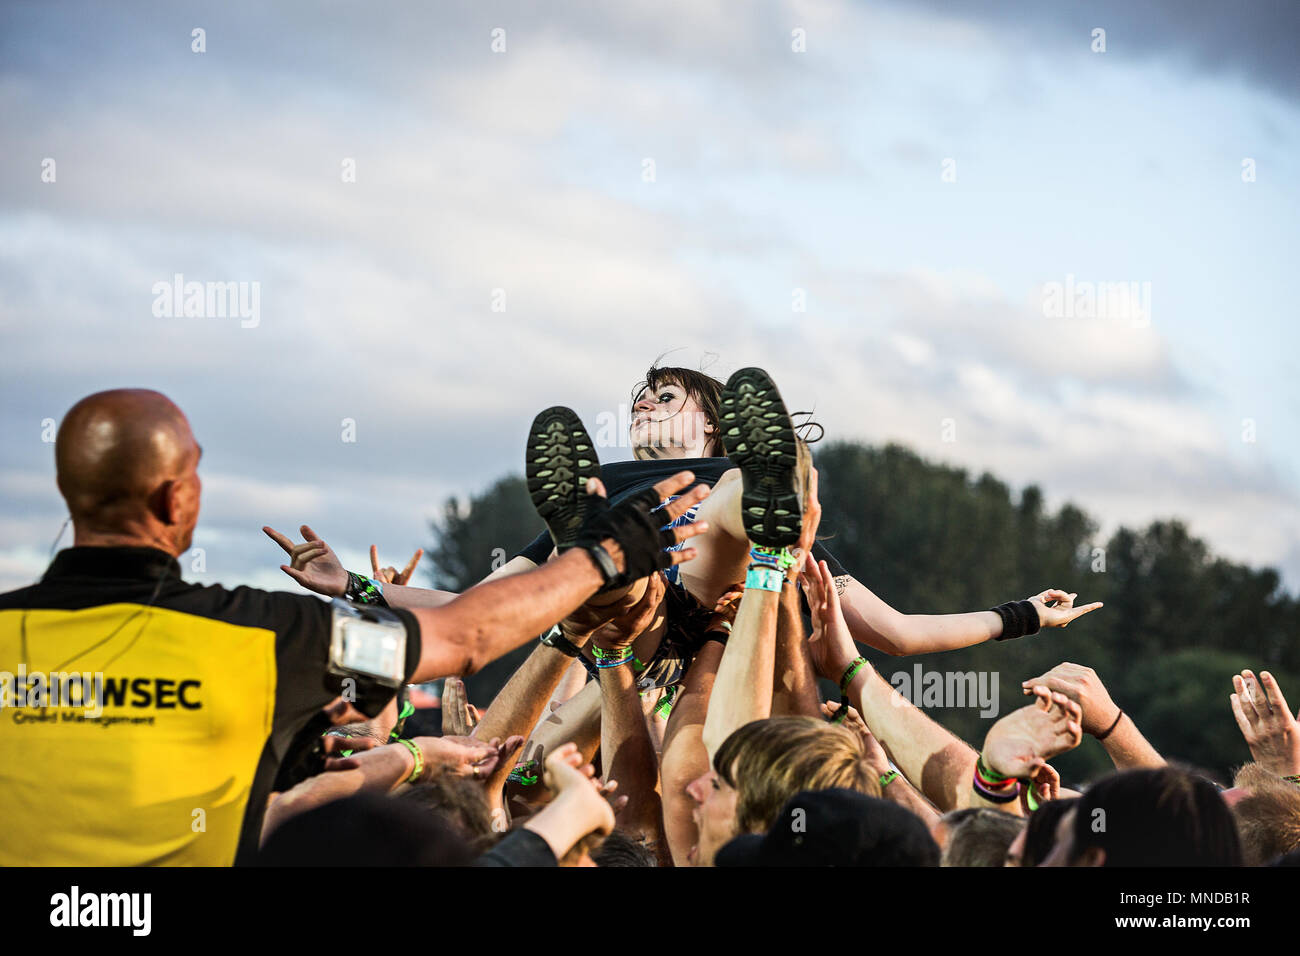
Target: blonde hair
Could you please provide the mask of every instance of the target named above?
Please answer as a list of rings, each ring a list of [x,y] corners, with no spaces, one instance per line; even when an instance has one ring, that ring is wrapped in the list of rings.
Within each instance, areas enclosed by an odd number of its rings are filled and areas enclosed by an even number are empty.
[[[1231,807],[1241,840],[1245,866],[1261,866],[1282,855],[1300,847],[1300,788],[1266,770],[1257,763],[1248,763],[1238,770],[1234,778],[1234,787],[1249,790],[1248,794]]]
[[[735,730],[720,746],[714,757],[714,771],[737,791],[736,814],[737,832],[762,832],[772,825],[783,804],[802,791],[844,788],[875,797],[880,795],[879,783],[867,764],[862,739],[852,731],[809,716],[787,716],[754,721]]]

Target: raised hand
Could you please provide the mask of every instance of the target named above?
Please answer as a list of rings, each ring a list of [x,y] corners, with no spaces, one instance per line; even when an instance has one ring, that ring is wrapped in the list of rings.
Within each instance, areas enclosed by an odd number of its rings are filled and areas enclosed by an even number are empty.
[[[265,525],[262,530],[291,557],[290,564],[280,566],[283,571],[304,587],[319,594],[332,597],[341,597],[346,593],[348,580],[346,570],[332,550],[308,525],[302,525],[300,531],[305,539],[303,543],[295,545],[290,538]]]
[[[988,769],[1004,777],[1033,778],[1048,759],[1078,746],[1082,738],[1080,706],[1061,693],[1054,693],[1045,686],[1039,685],[1032,689],[1036,702],[1004,716],[991,727],[985,739],[982,755]]]
[[[468,700],[463,681],[458,677],[451,676],[446,678],[444,682],[441,703],[443,735],[467,737],[472,734],[480,719],[480,712]]]
[[[813,631],[808,645],[813,664],[819,676],[838,683],[845,670],[859,654],[842,612],[840,598],[827,562],[816,562],[809,553],[799,575],[811,612]]]
[[[399,572],[393,566],[381,567],[376,546],[372,544],[370,548],[370,553],[372,568],[372,575],[375,579],[387,584],[407,585],[424,553],[424,549],[418,549],[403,570]]]
[[[1292,714],[1276,680],[1269,672],[1263,670],[1257,680],[1252,671],[1245,670],[1232,678],[1235,691],[1230,697],[1233,714],[1256,762],[1267,770],[1280,776],[1300,774],[1300,727]]]
[[[1062,693],[1082,709],[1082,728],[1085,733],[1095,736],[1103,733],[1113,725],[1119,711],[1100,679],[1092,668],[1063,661],[1043,675],[1022,682],[1023,694],[1032,694],[1032,688],[1039,685],[1046,686],[1050,691]]]
[[[571,741],[552,751],[545,760],[543,782],[548,789],[555,793],[555,803],[562,804],[582,821],[587,832],[610,833],[615,825],[615,809],[610,800],[618,784],[614,781],[603,783],[596,777],[592,764],[583,764],[582,754]],[[621,797],[618,802],[625,805],[627,797]]]
[[[1070,623],[1085,614],[1104,606],[1103,602],[1097,602],[1079,607],[1074,607],[1074,601],[1078,593],[1068,593],[1058,589],[1048,589],[1027,599],[1030,603],[1034,604],[1038,612],[1041,627],[1066,627]]]

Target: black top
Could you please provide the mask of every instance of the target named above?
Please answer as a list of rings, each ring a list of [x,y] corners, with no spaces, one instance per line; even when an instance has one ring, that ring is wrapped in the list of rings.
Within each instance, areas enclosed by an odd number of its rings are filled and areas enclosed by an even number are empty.
[[[704,484],[713,487],[725,472],[735,467],[726,456],[702,458],[676,458],[637,460],[602,465],[601,475],[610,504],[614,504],[683,470],[694,472],[696,484]],[[545,563],[553,549],[553,542],[548,532],[544,531],[519,553],[539,565]],[[815,559],[826,560],[833,576],[840,576],[848,573],[821,543],[814,543],[812,551]],[[679,518],[677,524],[686,523]]]
[[[40,583],[0,595],[0,672],[63,673],[92,681],[103,706],[86,708],[79,688],[61,703],[30,698],[26,707],[0,717],[0,816],[12,834],[32,828],[31,847],[11,847],[28,864],[87,865],[248,862],[254,855],[271,786],[296,734],[341,691],[341,678],[328,672],[331,614],[329,603],[314,596],[183,582],[177,561],[165,552],[145,547],[76,547],[59,552]],[[407,630],[406,677],[412,676],[420,658],[420,630],[414,614],[395,608]],[[0,862],[14,862],[0,849]]]

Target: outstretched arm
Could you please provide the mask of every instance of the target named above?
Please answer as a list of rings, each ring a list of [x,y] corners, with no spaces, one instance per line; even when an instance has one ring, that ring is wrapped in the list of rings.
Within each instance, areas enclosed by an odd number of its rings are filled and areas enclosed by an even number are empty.
[[[305,540],[297,545],[285,535],[266,525],[262,529],[289,557],[289,564],[281,565],[281,569],[306,589],[327,597],[345,597],[348,585],[348,572],[330,546],[306,524],[299,528]],[[458,596],[455,592],[411,586],[408,581],[424,551],[418,551],[406,569],[400,573],[391,568],[380,568],[376,547],[371,545],[372,575],[382,583],[385,600],[390,606],[410,609],[441,607]],[[520,554],[485,577],[486,581],[530,570],[537,566],[529,559]]]
[[[661,522],[671,522],[710,494],[708,486],[698,485],[659,509],[663,500],[683,490],[695,477],[685,470],[611,507],[592,509],[579,533],[577,547],[532,571],[482,583],[438,608],[412,610],[422,628],[422,655],[411,681],[420,682],[455,674],[468,674],[519,646],[575,610],[606,583],[606,574],[597,563],[598,558],[609,568],[611,585],[618,585],[696,556],[694,547],[672,552],[665,549],[709,530],[705,521],[665,529]],[[604,496],[604,485],[594,477],[588,481],[587,494]],[[286,573],[301,581],[302,572],[285,566]]]
[[[328,758],[326,771],[303,781],[273,799],[264,818],[261,839],[264,843],[266,838],[289,818],[362,791],[390,792],[409,779],[416,769],[415,753],[404,743],[393,743],[366,750],[344,758]],[[417,737],[409,742],[420,752],[420,780],[428,780],[445,773],[477,778],[492,773],[502,756],[498,741],[482,743],[465,738],[437,737]]]
[[[1003,619],[993,610],[938,615],[902,613],[892,608],[853,577],[845,575],[835,579],[845,619],[854,640],[892,655],[903,656],[961,648],[997,638],[1003,634]],[[1028,599],[1038,613],[1039,627],[1064,627],[1077,618],[1103,606],[1101,601],[1075,608],[1073,602],[1077,595],[1054,589],[1048,589]]]
[[[846,699],[853,705],[904,776],[942,812],[968,805],[993,805],[974,796],[972,785],[979,753],[922,712],[885,681],[868,662],[858,656],[843,616],[827,563],[812,565],[811,560],[802,577],[817,626],[812,653],[826,678],[840,681]],[[985,743],[985,750],[1015,732],[1014,746],[994,747],[995,772],[1011,776],[999,767],[1010,767],[1034,776],[1049,757],[1070,748],[1063,745],[1077,729],[1079,708],[1062,695],[1052,696],[1046,688],[1035,689],[1048,697],[1047,709],[1033,706],[1017,711],[996,723]],[[1012,750],[1018,755],[1018,764],[1003,755]],[[1038,710],[1038,716],[1026,712]]]

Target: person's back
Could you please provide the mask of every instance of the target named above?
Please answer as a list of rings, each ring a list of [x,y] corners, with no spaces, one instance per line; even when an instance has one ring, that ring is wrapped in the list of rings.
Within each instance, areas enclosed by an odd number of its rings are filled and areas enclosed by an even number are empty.
[[[198,510],[197,446],[179,409],[153,391],[102,392],[77,404],[65,418],[56,448],[60,486],[72,514],[76,546],[59,553],[40,583],[0,596],[0,674],[4,696],[0,727],[0,816],[6,828],[0,854],[2,865],[228,864],[252,860],[271,787],[294,738],[341,689],[329,673],[330,605],[311,596],[185,584],[175,557],[189,548]],[[407,674],[418,659],[418,627],[409,621],[407,651]]]

